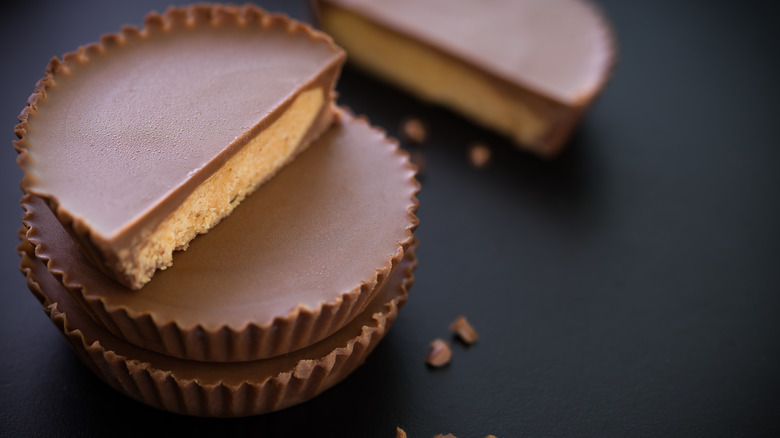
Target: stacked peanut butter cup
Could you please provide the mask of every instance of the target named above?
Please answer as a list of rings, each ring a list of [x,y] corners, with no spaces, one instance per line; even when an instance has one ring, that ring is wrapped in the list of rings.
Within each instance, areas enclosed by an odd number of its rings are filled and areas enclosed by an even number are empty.
[[[24,215],[19,250],[28,286],[84,363],[110,386],[135,399],[161,409],[195,416],[246,416],[274,411],[308,400],[342,380],[364,361],[395,320],[413,280],[418,182],[406,154],[381,131],[334,104],[334,87],[345,55],[329,37],[291,19],[252,7],[199,5],[149,15],[141,29],[128,27],[51,63],[20,116],[15,144],[25,176],[22,182]]]

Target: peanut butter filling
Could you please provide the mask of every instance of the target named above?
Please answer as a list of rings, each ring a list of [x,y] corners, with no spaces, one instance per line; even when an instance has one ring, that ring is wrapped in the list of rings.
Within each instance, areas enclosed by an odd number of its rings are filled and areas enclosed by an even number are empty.
[[[157,269],[164,269],[172,265],[174,251],[186,249],[193,237],[205,233],[233,211],[245,197],[273,175],[293,157],[319,114],[326,110],[324,92],[320,87],[301,92],[286,111],[275,121],[247,144],[202,184],[146,239],[136,247],[121,251],[119,255],[119,265],[115,269],[129,274],[127,280],[133,288],[139,288],[149,281]]]

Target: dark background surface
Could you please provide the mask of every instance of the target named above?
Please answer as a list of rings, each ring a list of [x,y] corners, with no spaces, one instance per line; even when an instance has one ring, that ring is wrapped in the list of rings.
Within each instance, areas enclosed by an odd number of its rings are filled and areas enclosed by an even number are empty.
[[[18,207],[20,175],[11,144],[15,119],[48,61],[125,24],[139,24],[147,11],[166,9],[168,1],[119,2],[81,1],[15,2],[2,12],[2,114],[6,145],[0,154],[0,273],[0,435],[7,437],[145,435],[155,421],[168,433],[195,435],[392,437],[399,425],[413,438],[450,432],[459,437],[585,436],[777,436],[780,432],[780,191],[778,116],[780,65],[776,1],[600,1],[617,32],[621,58],[610,83],[587,116],[563,155],[553,161],[540,160],[449,112],[424,104],[347,67],[339,83],[340,101],[396,136],[401,118],[416,114],[429,124],[431,139],[422,149],[428,162],[421,193],[419,269],[410,299],[392,329],[366,363],[347,380],[308,403],[266,416],[227,420],[191,418],[155,410],[116,393],[82,366],[26,288],[14,249],[22,210]],[[428,344],[435,336],[449,338],[448,323],[464,313],[480,332],[481,340],[470,348],[454,342],[452,364],[433,371],[423,364]],[[470,167],[467,146],[478,139],[491,146],[494,160],[485,171]],[[278,1],[260,4],[310,21],[304,3]]]

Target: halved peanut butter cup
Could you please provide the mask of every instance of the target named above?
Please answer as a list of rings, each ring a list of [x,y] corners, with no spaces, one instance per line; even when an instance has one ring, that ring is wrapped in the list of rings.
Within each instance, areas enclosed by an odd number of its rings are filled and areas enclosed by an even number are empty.
[[[25,174],[22,184],[23,191],[42,197],[96,267],[130,288],[141,289],[158,269],[170,266],[174,249],[185,249],[196,235],[206,232],[228,215],[250,193],[263,184],[329,127],[334,118],[333,91],[345,54],[328,36],[286,16],[270,14],[254,6],[198,5],[148,15],[142,29],[126,26],[119,33],[104,35],[98,42],[51,61],[21,114],[16,128],[18,161]]]
[[[175,266],[156,275],[154,280],[138,291],[132,291],[111,280],[92,265],[40,197],[24,196],[26,238],[35,246],[35,254],[95,320],[118,337],[143,348],[183,359],[216,362],[249,361],[281,355],[309,346],[335,333],[364,309],[400,261],[415,237],[418,184],[406,153],[365,120],[347,114],[277,176],[250,197],[219,226],[194,241],[188,251],[175,253]]]

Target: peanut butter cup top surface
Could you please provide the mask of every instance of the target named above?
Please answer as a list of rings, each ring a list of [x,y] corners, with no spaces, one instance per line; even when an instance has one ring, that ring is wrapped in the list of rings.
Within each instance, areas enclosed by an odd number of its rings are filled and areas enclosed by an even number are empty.
[[[283,105],[300,89],[309,85],[323,69],[340,59],[342,54],[327,38],[296,22],[252,8],[224,9],[215,7],[178,10],[148,19],[142,32],[127,26],[121,33],[104,36],[100,42],[65,56],[62,61],[53,60],[38,87],[22,123],[23,143],[18,146],[28,155],[19,160],[26,173],[22,186],[25,190],[51,199],[104,238],[113,237],[183,186],[201,182],[212,168],[218,165],[263,127],[264,121],[278,106]]]
[[[574,104],[587,99],[601,87],[613,62],[614,52],[612,35],[601,14],[590,4],[581,0],[394,0],[318,0],[346,8],[387,28],[409,36],[482,68],[508,81],[526,86],[565,104]]]
[[[183,331],[199,327],[208,330],[243,330],[247,325],[266,326],[276,318],[297,319],[297,313],[319,309],[323,304],[341,301],[345,294],[372,288],[378,278],[385,278],[400,261],[413,239],[416,217],[418,184],[406,155],[380,131],[370,127],[366,121],[346,115],[290,165],[249,198],[216,228],[194,241],[188,250],[174,254],[174,267],[161,272],[140,291],[131,291],[108,278],[92,266],[40,198],[27,197],[23,203],[26,210],[27,238],[36,246],[35,253],[86,304],[129,315],[139,321],[151,317],[159,328],[173,323]]]

